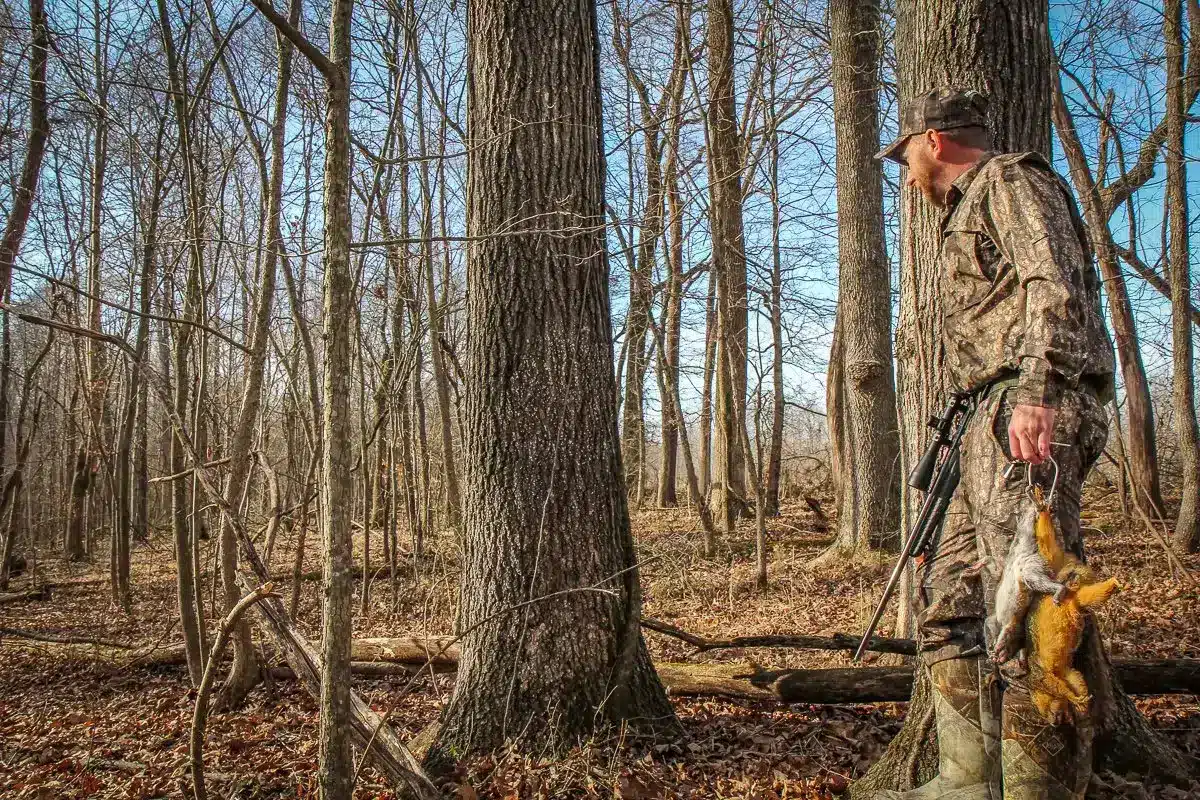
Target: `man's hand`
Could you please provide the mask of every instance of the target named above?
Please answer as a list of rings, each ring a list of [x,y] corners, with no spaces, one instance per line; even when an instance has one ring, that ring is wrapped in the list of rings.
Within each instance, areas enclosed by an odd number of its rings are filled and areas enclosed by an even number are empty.
[[[1015,405],[1013,409],[1008,432],[1010,451],[1013,459],[1022,460],[1034,465],[1040,464],[1050,456],[1051,441],[1056,411],[1052,408],[1032,405]]]

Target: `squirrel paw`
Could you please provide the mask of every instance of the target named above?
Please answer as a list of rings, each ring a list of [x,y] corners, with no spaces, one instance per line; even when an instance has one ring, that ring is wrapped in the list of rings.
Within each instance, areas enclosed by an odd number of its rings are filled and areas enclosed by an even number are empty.
[[[981,560],[962,570],[961,574],[965,577],[978,577],[987,565],[987,560]]]

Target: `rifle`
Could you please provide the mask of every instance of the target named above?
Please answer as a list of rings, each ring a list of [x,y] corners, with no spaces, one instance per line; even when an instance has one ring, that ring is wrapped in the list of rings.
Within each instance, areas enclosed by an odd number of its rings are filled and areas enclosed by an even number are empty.
[[[907,479],[908,486],[926,493],[916,522],[904,543],[898,560],[892,572],[881,599],[854,654],[853,661],[858,662],[863,655],[910,558],[921,560],[927,555],[935,535],[940,528],[946,512],[960,479],[960,441],[977,406],[981,391],[954,393],[941,416],[929,418],[927,425],[936,432],[926,451]]]

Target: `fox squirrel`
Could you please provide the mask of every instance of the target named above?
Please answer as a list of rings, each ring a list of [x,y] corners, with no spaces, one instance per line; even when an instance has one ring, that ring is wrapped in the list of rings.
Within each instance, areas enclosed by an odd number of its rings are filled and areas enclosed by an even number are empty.
[[[1038,492],[1035,496],[1039,509],[1035,530],[1038,549],[1061,588],[1053,595],[1044,595],[1037,598],[1026,620],[1030,694],[1035,706],[1047,721],[1058,724],[1068,721],[1070,712],[1086,714],[1091,697],[1084,676],[1072,666],[1074,654],[1080,643],[1086,620],[1085,609],[1105,603],[1118,588],[1116,578],[1102,580],[1086,565],[1064,550],[1055,530],[1048,509]]]

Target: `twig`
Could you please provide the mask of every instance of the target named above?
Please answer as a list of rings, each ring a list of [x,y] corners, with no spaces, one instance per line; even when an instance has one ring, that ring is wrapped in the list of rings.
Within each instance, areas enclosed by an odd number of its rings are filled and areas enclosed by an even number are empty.
[[[270,596],[279,597],[272,594],[273,584],[268,582],[241,599],[223,620],[206,666],[196,698],[189,750],[195,800],[207,800],[204,781],[203,758],[202,750],[208,711],[208,699],[223,652],[227,644],[231,630],[236,627],[242,615],[252,606]]]
[[[196,469],[193,465],[180,472],[171,475],[159,476],[149,479],[148,483],[152,484],[166,482],[170,482],[191,476]],[[226,464],[231,461],[231,457],[223,457],[223,458],[208,462],[203,465],[204,468],[210,468]]]
[[[1170,566],[1182,574],[1190,585],[1196,586],[1195,578],[1177,556],[1170,544],[1146,513],[1136,496],[1131,504],[1146,527],[1163,548]],[[1127,475],[1132,477],[1132,471],[1125,454],[1120,453],[1120,468]],[[1142,491],[1151,507],[1155,506],[1147,489],[1143,485]],[[1131,486],[1135,483],[1131,480]]]
[[[143,312],[111,301],[91,293],[72,283],[39,271],[14,265],[14,271],[41,278],[54,285],[64,288],[85,298],[134,316],[175,325],[186,325],[210,334],[220,339],[244,352],[250,352],[250,348],[228,335],[216,329],[195,321]]]
[[[1133,502],[1132,505],[1146,527],[1157,540],[1163,548],[1170,565],[1185,577],[1188,583],[1194,587],[1196,586],[1196,580],[1187,568],[1179,559],[1171,545],[1154,524],[1138,502]]]

